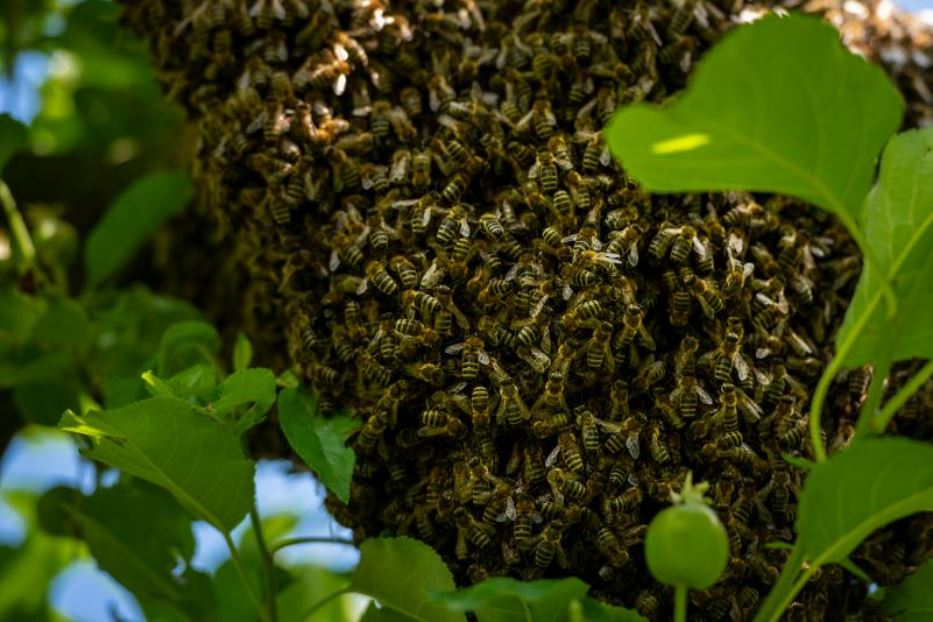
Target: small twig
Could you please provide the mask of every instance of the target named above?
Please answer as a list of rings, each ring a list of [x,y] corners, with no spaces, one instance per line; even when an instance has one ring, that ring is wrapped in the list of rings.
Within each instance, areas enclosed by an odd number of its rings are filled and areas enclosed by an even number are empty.
[[[231,555],[231,560],[246,589],[249,596],[262,622],[272,622],[267,612],[255,590],[247,574],[237,551],[236,546],[229,532],[225,530],[221,531]]]
[[[266,583],[265,587],[268,613],[272,622],[276,622],[277,618],[275,580],[274,574],[275,568],[273,555],[267,547],[262,528],[261,520],[254,503],[250,510],[250,518],[257,543],[258,548],[262,557]]]
[[[349,585],[330,594],[313,605],[303,613],[299,619],[302,620],[306,620],[323,607],[335,599],[347,594],[351,593],[350,587]]]
[[[351,540],[341,538],[319,537],[310,536],[308,537],[297,537],[282,540],[272,545],[270,552],[273,556],[280,550],[286,547],[304,544],[338,544],[352,546],[356,544]]]
[[[12,194],[7,184],[0,179],[0,200],[7,220],[9,224],[14,244],[22,263],[19,267],[20,275],[31,267],[35,258],[35,248],[27,227],[17,207]]]
[[[930,360],[887,402],[878,416],[872,420],[872,427],[876,433],[882,433],[890,421],[896,413],[910,398],[933,374],[933,360]]]

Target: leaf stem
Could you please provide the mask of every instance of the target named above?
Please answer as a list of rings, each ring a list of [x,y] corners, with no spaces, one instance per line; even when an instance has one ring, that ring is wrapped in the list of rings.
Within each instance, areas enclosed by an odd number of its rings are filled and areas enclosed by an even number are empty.
[[[887,402],[878,416],[871,421],[872,428],[875,433],[882,433],[896,413],[910,398],[933,374],[933,359],[931,359]]]
[[[351,540],[341,538],[321,537],[310,536],[308,537],[299,537],[284,539],[272,545],[269,552],[274,555],[283,548],[295,545],[308,544],[340,544],[344,545],[355,546],[355,543]]]
[[[687,601],[688,589],[686,585],[682,583],[678,583],[675,587],[674,606],[674,622],[687,622]]]
[[[9,188],[4,181],[0,179],[0,202],[10,227],[14,243],[22,262],[19,268],[21,274],[30,268],[35,258],[35,248],[27,227],[24,220],[17,207],[13,196]]]
[[[762,622],[768,619],[777,604],[783,600],[783,595],[793,584],[794,579],[798,576],[803,556],[801,551],[799,545],[795,545],[789,557],[781,571],[778,579],[770,591],[766,599],[754,618],[754,622]]]
[[[257,544],[263,560],[263,566],[265,578],[265,595],[267,603],[267,610],[271,621],[276,622],[277,618],[276,601],[275,578],[274,574],[275,568],[273,556],[267,546],[263,532],[261,519],[254,503],[250,510],[250,519]]]
[[[348,585],[330,594],[317,602],[308,609],[300,616],[299,620],[307,620],[315,613],[333,600],[351,592],[350,586]]]
[[[789,606],[798,593],[802,590],[819,566],[813,565],[804,572],[792,586],[778,603],[777,607],[765,620],[768,622],[778,622],[785,609]]]
[[[866,262],[874,268],[879,275],[883,274],[880,262],[864,235],[863,231],[851,216],[846,211],[840,211],[840,218],[859,247]],[[882,294],[886,301],[888,316],[889,321],[896,316],[898,302],[891,282],[896,273],[895,268],[886,277],[881,279]]]
[[[230,534],[226,529],[221,531],[231,555],[231,561],[238,573],[257,612],[259,617],[262,622],[271,622],[267,611],[256,592],[247,574],[237,551],[236,545],[233,540]]]
[[[822,375],[814,392],[811,402],[809,422],[809,430],[815,458],[819,463],[826,460],[826,454],[820,434],[821,427],[820,423],[822,408],[831,384],[843,365],[845,358],[855,345],[858,339],[883,297],[882,292],[877,292],[864,311],[858,318],[843,342],[839,346],[833,358]]]
[[[890,357],[883,357],[875,366],[869,388],[868,394],[860,410],[856,428],[856,435],[864,437],[872,433],[871,423],[875,415],[875,412],[883,395],[883,391],[884,383],[890,371],[891,365]]]

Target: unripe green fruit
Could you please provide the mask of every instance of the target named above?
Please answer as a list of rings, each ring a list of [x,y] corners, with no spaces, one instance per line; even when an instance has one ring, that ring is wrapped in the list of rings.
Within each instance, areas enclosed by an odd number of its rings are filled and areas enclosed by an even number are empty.
[[[654,577],[663,583],[672,585],[683,584],[692,589],[704,589],[716,582],[726,567],[729,557],[729,547],[727,533],[715,512],[705,504],[692,502],[667,508],[658,514],[649,525],[645,541],[645,549],[648,568]]]

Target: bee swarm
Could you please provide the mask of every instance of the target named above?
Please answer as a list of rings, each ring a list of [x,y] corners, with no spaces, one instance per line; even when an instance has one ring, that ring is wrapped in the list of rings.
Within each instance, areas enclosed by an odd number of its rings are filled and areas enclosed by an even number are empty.
[[[689,472],[711,484],[711,500],[729,530],[733,559],[722,581],[708,590],[691,592],[698,620],[748,620],[787,556],[766,543],[791,540],[801,471],[782,461],[782,454],[809,457],[805,411],[860,271],[857,251],[836,221],[789,199],[743,193],[647,196],[611,160],[599,132],[617,106],[639,100],[662,101],[682,88],[693,61],[750,7],[727,0],[604,2],[527,1],[125,0],[125,19],[148,37],[166,90],[198,121],[202,138],[193,170],[220,237],[234,240],[238,263],[262,289],[252,297],[283,323],[292,364],[319,391],[323,408],[351,407],[363,423],[351,443],[358,455],[349,508],[329,499],[330,509],[361,538],[387,532],[416,536],[438,548],[462,583],[500,574],[525,578],[577,575],[602,599],[634,607],[653,620],[668,617],[670,597],[647,573],[640,546],[647,524]],[[909,124],[931,123],[930,32],[879,3],[812,6],[838,26],[848,44],[880,57],[909,100]],[[929,517],[882,532],[862,550],[872,575],[887,584],[933,551]],[[836,566],[806,588],[788,618],[821,620],[860,604],[862,591]],[[825,441],[834,451],[848,442],[868,378],[866,370],[851,373],[826,416]],[[898,421],[899,432],[931,438],[929,390]]]

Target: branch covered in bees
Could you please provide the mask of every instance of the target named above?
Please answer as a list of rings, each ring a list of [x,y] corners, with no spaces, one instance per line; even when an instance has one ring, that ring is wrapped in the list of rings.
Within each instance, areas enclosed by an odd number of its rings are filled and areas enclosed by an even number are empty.
[[[417,536],[439,549],[462,582],[499,574],[529,578],[575,574],[590,583],[600,598],[632,605],[651,618],[663,618],[666,599],[646,571],[640,545],[648,522],[689,472],[711,483],[710,495],[730,534],[732,560],[722,583],[691,595],[705,619],[748,619],[787,555],[765,544],[791,538],[800,475],[781,455],[809,456],[804,410],[851,295],[861,265],[853,244],[833,219],[786,198],[742,193],[647,197],[612,161],[599,132],[617,106],[641,99],[662,101],[682,87],[694,61],[749,7],[727,0],[641,1],[624,5],[593,0],[565,1],[125,0],[125,20],[149,37],[165,89],[199,121],[200,143],[194,170],[219,231],[236,241],[243,266],[252,265],[284,326],[249,328],[285,332],[291,361],[320,394],[322,408],[351,407],[363,425],[351,442],[358,456],[349,507],[330,499],[333,514],[363,537],[386,531]],[[897,17],[881,21],[872,2],[860,5],[876,26],[860,29],[850,9],[823,8],[852,43],[877,52],[911,97],[911,122],[930,120],[928,33]],[[847,444],[868,371],[851,372],[825,430],[830,447]],[[806,620],[846,607],[848,579],[834,567],[803,592]],[[909,550],[932,546],[929,530],[893,532]],[[904,416],[901,423],[914,434],[931,436],[919,417]],[[884,561],[892,576],[904,571],[902,561]]]

